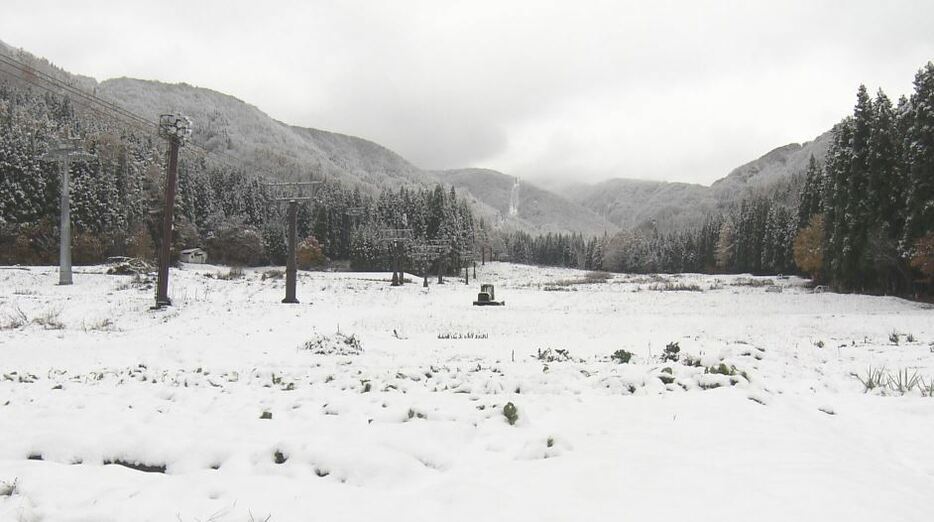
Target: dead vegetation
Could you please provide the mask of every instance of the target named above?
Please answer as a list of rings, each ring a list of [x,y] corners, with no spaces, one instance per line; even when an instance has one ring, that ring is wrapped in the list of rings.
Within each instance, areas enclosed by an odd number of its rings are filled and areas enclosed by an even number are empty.
[[[771,279],[758,279],[747,277],[740,277],[731,282],[730,286],[762,287],[770,286],[774,286],[775,282]]]
[[[107,332],[112,332],[117,330],[117,329],[112,319],[108,318],[104,318],[99,320],[90,322],[82,321],[82,329],[86,332],[94,331]]]
[[[113,275],[125,275],[136,276],[149,274],[155,271],[155,267],[144,259],[128,257],[113,257],[108,259],[109,267],[106,274]]]
[[[35,325],[47,330],[61,330],[65,328],[65,324],[60,319],[62,309],[53,307],[42,312],[31,319],[18,305],[14,305],[11,310],[7,310],[0,319],[0,330],[15,330],[23,328],[31,324]]]
[[[261,279],[262,281],[271,280],[278,280],[283,278],[285,274],[283,270],[279,269],[271,269],[263,272]]]
[[[14,305],[11,310],[5,312],[1,318],[0,316],[0,330],[15,330],[23,327],[30,322],[29,321],[27,316],[19,306]]]
[[[702,292],[703,290],[700,286],[694,283],[690,283],[667,281],[663,283],[656,283],[649,286],[648,289],[654,291],[683,291]]]
[[[238,266],[233,266],[225,273],[219,273],[212,276],[214,277],[219,280],[224,280],[228,281],[233,280],[238,280],[244,278],[245,274],[243,268]],[[212,275],[208,273],[208,277],[211,277]]]
[[[561,288],[565,288],[577,285],[597,284],[606,283],[614,277],[611,273],[600,271],[591,271],[580,277],[564,279],[560,279],[544,285],[543,289],[547,291],[553,291]]]
[[[48,309],[32,319],[32,323],[42,327],[47,330],[60,330],[65,328],[64,323],[60,320],[61,310],[60,308],[50,308]]]

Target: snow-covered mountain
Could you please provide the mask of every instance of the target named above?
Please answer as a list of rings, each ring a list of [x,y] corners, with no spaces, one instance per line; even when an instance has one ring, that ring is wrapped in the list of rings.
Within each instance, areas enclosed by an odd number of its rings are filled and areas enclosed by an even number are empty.
[[[513,216],[509,211],[516,178],[503,173],[477,168],[436,171],[423,170],[387,148],[365,139],[322,130],[292,126],[276,120],[252,105],[220,92],[195,86],[126,78],[98,82],[92,78],[71,74],[44,60],[0,42],[3,52],[60,79],[95,94],[154,122],[160,113],[175,111],[188,115],[194,122],[194,142],[212,152],[219,153],[232,162],[241,162],[255,172],[282,179],[307,179],[312,176],[324,176],[371,192],[384,187],[452,185],[473,202],[480,216],[499,226],[533,232],[579,232],[592,235],[648,224],[667,229],[693,224],[709,212],[746,196],[787,186],[797,174],[803,172],[811,155],[823,159],[829,139],[829,131],[808,143],[782,146],[736,169],[710,186],[692,184],[624,179],[613,179],[590,185],[570,185],[553,192],[519,179],[517,212]]]
[[[809,142],[789,144],[775,149],[757,159],[738,167],[709,186],[685,183],[622,179],[613,179],[590,185],[578,184],[564,187],[560,190],[568,199],[596,213],[606,212],[607,218],[621,228],[629,228],[651,224],[661,229],[672,229],[697,223],[705,214],[751,196],[787,191],[792,198],[795,193],[794,185],[799,182],[811,156],[823,161],[831,136],[829,131]]]
[[[427,184],[435,181],[432,177],[392,151],[368,140],[331,132],[288,125],[274,119],[256,107],[231,96],[212,90],[184,84],[174,84],[125,78],[102,81],[97,88],[97,93],[153,121],[168,110],[186,114],[194,123],[194,140],[211,152],[226,154],[252,165],[260,172],[281,178],[306,179],[310,176],[326,176],[368,189],[396,184]]]
[[[603,216],[553,192],[541,188],[531,183],[494,170],[484,169],[458,169],[433,172],[443,184],[453,185],[458,191],[465,190],[475,198],[494,210],[499,220],[516,228],[540,233],[555,232],[580,232],[586,234],[601,234],[605,231],[614,232],[618,227],[611,222],[605,221]],[[510,211],[511,196],[516,191],[518,198],[514,208],[515,216]]]

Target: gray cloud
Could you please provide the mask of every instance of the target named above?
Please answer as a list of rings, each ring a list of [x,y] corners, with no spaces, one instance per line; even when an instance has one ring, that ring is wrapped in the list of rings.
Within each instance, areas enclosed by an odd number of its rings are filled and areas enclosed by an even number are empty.
[[[361,136],[386,145],[424,168],[491,167],[525,177],[583,180],[629,177],[709,183],[740,164],[787,142],[810,140],[849,112],[858,83],[884,88],[893,98],[910,91],[914,71],[934,55],[934,4],[928,1],[879,3],[866,1],[788,2],[573,2],[519,1],[271,2],[63,2],[6,0],[0,18],[0,39],[37,53],[70,70],[103,79],[117,75],[186,82],[223,91],[250,102],[282,121]]]

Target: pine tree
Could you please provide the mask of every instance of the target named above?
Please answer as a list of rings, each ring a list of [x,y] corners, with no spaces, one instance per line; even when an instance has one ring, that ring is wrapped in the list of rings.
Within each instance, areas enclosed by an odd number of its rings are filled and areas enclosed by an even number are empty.
[[[907,184],[906,211],[903,238],[903,243],[913,252],[919,239],[934,230],[934,62],[928,62],[916,75],[914,82],[914,92],[910,98],[904,144],[907,163]]]

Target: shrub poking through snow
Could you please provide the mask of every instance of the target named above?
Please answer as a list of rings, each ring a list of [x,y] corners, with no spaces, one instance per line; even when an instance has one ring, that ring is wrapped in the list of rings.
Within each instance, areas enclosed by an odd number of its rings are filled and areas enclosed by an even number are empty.
[[[679,360],[683,365],[691,367],[698,367],[702,366],[701,359],[697,357],[687,354]]]
[[[316,355],[340,355],[344,356],[361,354],[363,351],[361,341],[352,334],[348,335],[338,332],[331,336],[321,334],[317,334],[311,339],[305,342],[300,348],[302,350],[307,350]]]
[[[618,349],[609,357],[613,360],[619,364],[625,364],[629,363],[632,357],[632,353],[624,349]]]
[[[427,415],[421,412],[419,412],[411,408],[408,410],[407,417],[409,419],[427,419]]]
[[[868,392],[877,388],[880,388],[886,385],[886,373],[884,367],[875,369],[870,366],[867,369],[866,373],[861,375],[857,374],[853,374],[861,383],[864,387],[864,392]]]
[[[889,340],[892,344],[897,345],[899,344],[899,336],[897,332],[894,331],[889,334]]]
[[[668,281],[663,284],[654,284],[649,286],[649,290],[656,291],[680,291],[703,292],[703,289],[698,285],[693,283],[673,282]]]
[[[903,395],[912,391],[916,388],[920,390],[922,396],[934,397],[934,377],[930,383],[926,383],[922,376],[917,372],[906,368],[892,372],[887,371],[884,367],[880,368],[874,368],[869,366],[864,374],[851,373],[864,387],[864,392],[880,389],[883,393],[888,392],[895,394]]]
[[[227,273],[218,273],[216,276],[217,279],[222,280],[235,280],[244,278],[244,271],[242,267],[238,266],[234,266],[229,269]]]
[[[284,278],[284,271],[279,269],[271,269],[263,272],[261,277],[262,281],[271,280],[278,280]]]
[[[539,361],[550,363],[555,362],[566,362],[572,359],[567,349],[557,349],[547,348],[543,350],[539,348],[535,357]]]
[[[274,453],[273,458],[274,462],[277,464],[283,464],[288,460],[288,456],[283,453],[282,451],[277,449]]]
[[[0,330],[12,330],[20,328],[29,323],[28,317],[26,315],[18,306],[14,306],[13,311],[7,313],[0,323]]]
[[[728,367],[726,364],[721,362],[718,366],[714,366],[707,368],[705,373],[732,376],[736,375],[736,368],[732,365]]]
[[[60,330],[65,328],[65,326],[60,319],[61,309],[51,308],[40,315],[32,319],[32,323],[42,327],[47,330]]]
[[[515,424],[519,417],[518,410],[516,406],[512,402],[508,402],[503,409],[503,414],[507,421],[511,425],[515,425]]]
[[[662,362],[676,362],[679,360],[679,356],[680,348],[678,342],[670,342],[666,347],[662,355]]]
[[[932,377],[928,383],[922,379],[920,382],[919,387],[921,391],[923,397],[934,398],[934,377]]]
[[[18,483],[18,479],[15,479],[11,482],[0,482],[0,497],[10,497],[18,493],[17,487]]]
[[[906,339],[907,342],[910,343],[915,343],[916,341],[916,339],[912,333],[908,333]]]
[[[887,383],[888,388],[893,392],[903,394],[910,392],[916,387],[920,387],[922,383],[920,375],[915,371],[909,373],[909,371],[906,367],[905,369],[899,370],[888,376]]]

